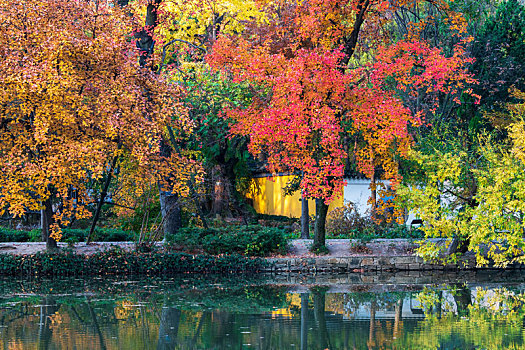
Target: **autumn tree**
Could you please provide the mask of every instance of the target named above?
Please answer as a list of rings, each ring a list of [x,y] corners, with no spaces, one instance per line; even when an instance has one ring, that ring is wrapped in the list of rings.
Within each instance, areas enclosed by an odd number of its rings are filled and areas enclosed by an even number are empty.
[[[120,8],[97,2],[43,0],[39,1],[0,2],[0,50],[3,58],[0,64],[0,208],[20,216],[27,210],[44,210],[43,236],[49,248],[56,248],[56,242],[60,237],[60,228],[75,218],[85,218],[91,215],[86,206],[94,200],[86,185],[89,180],[99,180],[108,171],[114,171],[115,163],[124,155],[157,181],[164,182],[174,170],[181,167],[188,161],[180,156],[163,157],[159,151],[161,137],[166,134],[166,126],[178,130],[191,127],[182,108],[174,102],[180,91],[152,72],[140,68],[136,53],[135,43],[130,36],[134,29],[129,14]],[[184,191],[184,183],[172,181],[171,191]]]
[[[350,151],[359,170],[373,180],[380,169],[383,178],[391,181],[395,189],[400,180],[398,165],[399,157],[407,157],[412,141],[408,126],[421,124],[424,111],[417,103],[413,109],[399,96],[406,91],[412,100],[418,100],[418,92],[427,91],[425,107],[431,108],[439,102],[436,92],[452,95],[457,95],[464,81],[470,79],[465,70],[466,60],[463,41],[458,43],[448,56],[429,42],[412,35],[415,29],[395,42],[382,29],[392,18],[391,14],[407,2],[357,0],[353,1],[319,0],[299,3],[258,1],[259,6],[266,12],[266,21],[254,21],[241,33],[220,35],[208,60],[214,67],[230,74],[234,81],[250,82],[256,94],[251,105],[246,108],[229,107],[226,114],[237,122],[231,131],[236,134],[250,136],[249,150],[256,156],[262,152],[268,155],[268,169],[272,172],[284,171],[303,174],[300,186],[309,198],[316,198],[316,226],[313,249],[325,247],[324,225],[329,202],[343,191],[344,161]],[[443,2],[443,11],[450,11]],[[414,87],[414,91],[407,91],[407,87]]]
[[[244,138],[238,137],[227,138],[229,131],[228,123],[220,116],[221,106],[229,101],[247,99],[250,93],[240,85],[224,81],[217,74],[209,72],[209,68],[203,58],[216,39],[218,32],[234,32],[242,30],[244,21],[261,16],[254,2],[248,1],[152,1],[138,1],[132,2],[122,1],[134,10],[136,24],[145,23],[137,30],[135,36],[140,39],[137,43],[143,54],[142,65],[155,71],[185,91],[183,101],[190,110],[189,115],[195,125],[194,132],[174,147],[191,149],[203,163],[206,170],[207,190],[205,195],[194,189],[199,201],[211,212],[226,216],[246,211],[237,190],[241,178],[246,177],[247,169],[246,162],[249,156]],[[164,213],[171,212],[166,209],[168,203],[176,209],[171,211],[180,213],[182,202],[168,192],[160,190],[160,198]],[[173,215],[164,218],[166,232],[172,232],[181,220],[175,220]],[[176,152],[170,140],[166,140],[164,151],[169,152]],[[199,212],[201,205],[193,203],[192,207]]]
[[[465,229],[464,224],[477,218],[475,213],[489,208],[479,200],[486,194],[481,194],[480,171],[485,172],[488,166],[497,167],[489,153],[508,149],[510,125],[517,121],[506,109],[509,103],[517,103],[519,94],[511,92],[517,87],[523,89],[524,77],[523,62],[525,55],[523,48],[524,32],[519,28],[524,28],[523,7],[518,1],[510,0],[495,4],[491,2],[478,2],[474,4],[453,4],[457,8],[464,12],[470,20],[466,29],[473,39],[467,49],[475,60],[468,70],[476,82],[468,86],[480,99],[479,103],[473,103],[471,96],[461,96],[462,104],[449,108],[442,107],[433,116],[429,124],[419,129],[417,146],[412,158],[417,164],[404,167],[409,170],[405,178],[412,188],[404,196],[412,208],[417,201],[419,211],[426,219],[425,230],[429,230],[429,237],[452,238],[444,247],[423,245],[425,257],[444,257],[452,259],[473,249],[481,242],[475,232]],[[439,42],[445,47],[454,37],[445,31],[440,31]],[[492,214],[486,211],[482,217],[489,218]],[[498,257],[500,263],[506,259]],[[483,254],[477,254],[481,261]]]
[[[454,261],[468,250],[475,252],[478,265],[486,265],[490,262],[494,262],[496,266],[504,266],[516,262],[523,263],[525,243],[523,239],[524,233],[525,197],[523,193],[524,156],[523,152],[525,129],[524,130],[525,103],[520,103],[507,105],[507,119],[511,121],[507,128],[510,137],[503,142],[488,134],[480,137],[479,146],[471,156],[459,148],[445,153],[438,151],[430,155],[419,152],[414,153],[414,157],[426,175],[418,185],[401,189],[400,194],[409,209],[413,211],[423,219],[425,223],[422,228],[428,238],[456,238],[446,244],[440,244],[434,241],[423,241],[417,253],[429,260]],[[476,167],[465,172],[465,163],[472,158],[477,158]],[[525,94],[515,90],[513,97],[525,100]],[[462,249],[450,248],[453,244],[457,245]],[[475,193],[470,189],[475,187]]]

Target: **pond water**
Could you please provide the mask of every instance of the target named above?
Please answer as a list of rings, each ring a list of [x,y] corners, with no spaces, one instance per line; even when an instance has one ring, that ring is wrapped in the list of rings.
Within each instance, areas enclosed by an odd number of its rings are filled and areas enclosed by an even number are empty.
[[[247,279],[237,276],[227,278],[210,276],[198,277],[181,276],[163,279],[134,279],[0,280],[0,349],[520,349],[525,348],[525,284],[523,276],[516,274],[504,276],[497,274],[447,275],[414,277],[403,275],[377,275],[327,276],[310,279],[286,276],[267,276]]]

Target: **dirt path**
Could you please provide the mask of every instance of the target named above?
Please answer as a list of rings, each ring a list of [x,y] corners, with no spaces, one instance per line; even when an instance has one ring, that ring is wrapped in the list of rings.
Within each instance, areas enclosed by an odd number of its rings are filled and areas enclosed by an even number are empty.
[[[341,257],[371,255],[379,256],[377,255],[393,256],[410,254],[415,246],[411,241],[403,239],[381,240],[373,241],[365,244],[346,239],[331,239],[327,241],[328,254],[323,256],[332,257]],[[92,254],[99,251],[104,251],[116,246],[126,250],[133,250],[136,245],[132,242],[96,242],[89,245],[82,243],[77,243],[72,249],[79,254]],[[34,254],[45,250],[45,243],[0,243],[0,253],[22,255]],[[291,247],[290,252],[285,256],[294,257],[314,257],[315,255],[308,251],[314,240],[304,240],[298,239],[290,241]],[[67,243],[59,243],[59,246],[62,250],[68,248]]]

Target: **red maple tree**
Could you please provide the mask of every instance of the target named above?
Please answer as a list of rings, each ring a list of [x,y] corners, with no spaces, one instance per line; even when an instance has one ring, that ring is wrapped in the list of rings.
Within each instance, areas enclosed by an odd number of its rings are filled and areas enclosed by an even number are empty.
[[[213,67],[228,72],[235,81],[251,81],[255,95],[253,102],[247,109],[229,108],[224,112],[237,122],[232,127],[233,133],[250,136],[250,151],[255,155],[264,152],[268,159],[268,169],[272,172],[286,171],[302,174],[301,188],[309,198],[316,198],[317,215],[314,248],[324,246],[324,225],[329,201],[342,193],[345,160],[348,156],[348,148],[353,153],[358,170],[374,180],[379,168],[384,179],[391,180],[394,188],[399,181],[398,159],[407,155],[412,143],[409,126],[420,126],[426,113],[432,113],[437,102],[439,93],[461,94],[466,83],[473,81],[464,67],[471,61],[466,57],[464,46],[467,41],[460,41],[449,58],[437,48],[416,37],[417,27],[405,38],[394,43],[385,33],[384,26],[390,19],[393,11],[405,2],[361,0],[316,0],[296,3],[258,1],[267,14],[266,21],[256,21],[241,34],[220,36],[207,60]],[[357,141],[350,147],[344,143],[351,134]],[[410,103],[410,99],[420,100],[423,95],[425,103]],[[446,4],[441,4],[443,10],[448,11]]]

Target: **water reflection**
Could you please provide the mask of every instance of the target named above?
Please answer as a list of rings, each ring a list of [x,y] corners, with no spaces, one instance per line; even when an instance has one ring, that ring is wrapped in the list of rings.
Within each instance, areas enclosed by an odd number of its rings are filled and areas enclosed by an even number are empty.
[[[260,281],[195,280],[185,276],[177,279],[150,281],[68,281],[65,286],[49,281],[0,283],[0,349],[292,349],[469,349],[473,348],[494,349],[519,349],[524,347],[525,295],[521,284],[504,284],[489,286],[458,283],[435,285],[382,286],[390,292],[369,292],[365,286],[352,286],[336,292],[329,286],[310,285],[293,288],[289,285],[268,285]]]

